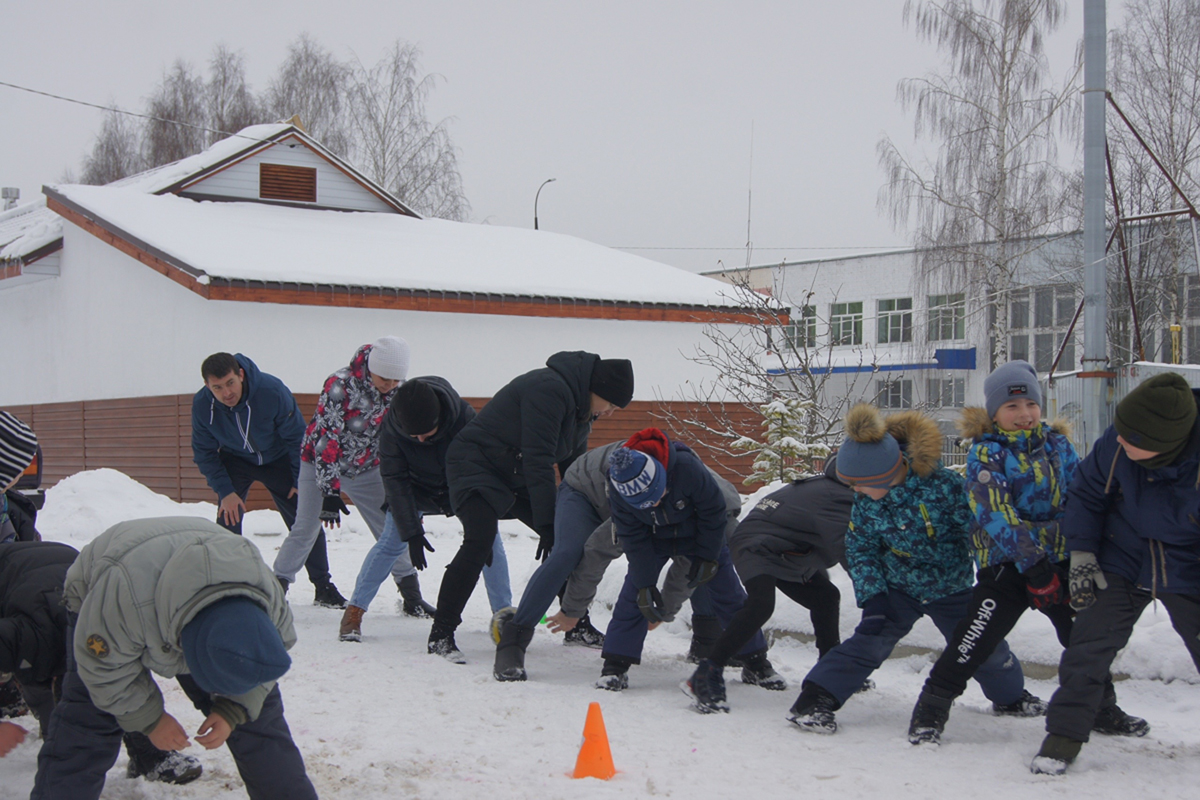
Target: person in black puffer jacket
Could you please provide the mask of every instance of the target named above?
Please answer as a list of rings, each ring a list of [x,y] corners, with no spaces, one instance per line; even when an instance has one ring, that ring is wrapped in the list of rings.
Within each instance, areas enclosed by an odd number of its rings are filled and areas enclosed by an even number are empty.
[[[596,354],[580,351],[558,352],[548,359],[545,367],[524,374],[509,382],[459,434],[447,450],[447,473],[451,504],[464,529],[464,542],[447,568],[441,584],[435,617],[427,650],[457,663],[466,663],[453,638],[461,619],[461,613],[491,552],[499,518],[517,517],[539,535],[538,558],[544,558],[553,546],[556,487],[555,466],[561,475],[586,449],[592,420],[629,404],[633,396],[633,366],[628,360],[603,360]],[[424,545],[423,541],[409,540],[412,554]]]

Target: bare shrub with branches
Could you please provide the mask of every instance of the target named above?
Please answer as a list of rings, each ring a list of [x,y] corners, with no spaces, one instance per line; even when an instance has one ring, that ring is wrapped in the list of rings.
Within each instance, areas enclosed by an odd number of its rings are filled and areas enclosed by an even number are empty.
[[[859,383],[875,371],[872,354],[862,347],[836,358],[830,338],[816,336],[816,326],[825,323],[811,317],[796,323],[789,317],[789,310],[770,294],[754,290],[743,273],[734,273],[728,294],[752,321],[740,325],[712,324],[704,328],[704,341],[688,359],[718,376],[714,380],[682,386],[675,405],[660,404],[657,414],[677,436],[700,439],[720,463],[749,455],[755,459],[754,471],[746,482],[784,481],[819,471],[838,438],[844,413],[862,392]],[[789,299],[803,308],[815,294],[810,289],[803,297]],[[858,370],[835,374],[834,366],[850,366]]]

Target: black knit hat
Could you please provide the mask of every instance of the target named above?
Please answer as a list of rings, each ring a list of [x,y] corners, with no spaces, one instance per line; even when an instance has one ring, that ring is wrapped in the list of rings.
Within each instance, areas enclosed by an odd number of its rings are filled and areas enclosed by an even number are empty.
[[[397,409],[401,429],[407,436],[416,436],[428,433],[439,425],[441,405],[436,393],[431,386],[418,378],[414,378],[399,386],[391,404]]]
[[[1133,390],[1117,405],[1114,422],[1117,432],[1133,447],[1158,453],[1167,453],[1181,449],[1188,441],[1197,416],[1197,407],[1191,388],[1183,377],[1175,373],[1163,373],[1149,378]]]
[[[590,391],[605,400],[623,409],[631,402],[634,389],[634,376],[631,361],[624,359],[602,359],[595,364],[590,381]]]
[[[32,462],[36,454],[38,443],[37,437],[30,427],[9,412],[0,411],[0,491],[2,491],[19,476]]]

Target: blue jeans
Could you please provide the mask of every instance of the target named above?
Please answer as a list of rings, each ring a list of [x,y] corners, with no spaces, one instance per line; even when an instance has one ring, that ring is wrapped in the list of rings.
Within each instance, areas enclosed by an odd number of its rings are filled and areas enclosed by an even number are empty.
[[[349,604],[366,610],[391,571],[394,563],[401,555],[407,552],[408,546],[401,538],[392,514],[389,510],[385,517],[383,532],[364,560]],[[493,548],[493,565],[484,568],[483,575],[491,607],[493,612],[511,605],[511,589],[507,562],[501,539],[497,535]]]
[[[908,594],[892,589],[887,594],[892,609],[879,632],[864,633],[862,622],[851,637],[825,654],[805,677],[804,682],[816,684],[834,696],[840,705],[861,688],[865,680],[890,656],[896,645],[922,616],[928,615],[946,640],[950,641],[958,624],[970,609],[972,590],[966,590],[923,604]],[[1016,702],[1024,688],[1024,678],[1019,661],[1003,639],[974,675],[989,700],[1002,704]]]
[[[525,587],[514,621],[519,626],[533,627],[538,624],[583,556],[586,541],[603,521],[586,495],[564,482],[559,485],[555,508],[555,539],[551,554],[535,571]]]
[[[602,658],[614,657],[635,664],[639,664],[645,637],[648,630],[648,621],[637,606],[637,588],[629,574],[627,574],[606,632]],[[732,565],[728,547],[723,546],[718,556],[718,571],[716,576],[692,595],[693,614],[711,611],[706,615],[716,616],[723,629],[729,625],[733,617],[744,605],[747,595]],[[737,653],[743,655],[767,650],[767,642],[760,628]],[[659,572],[669,559],[667,556],[657,556]]]

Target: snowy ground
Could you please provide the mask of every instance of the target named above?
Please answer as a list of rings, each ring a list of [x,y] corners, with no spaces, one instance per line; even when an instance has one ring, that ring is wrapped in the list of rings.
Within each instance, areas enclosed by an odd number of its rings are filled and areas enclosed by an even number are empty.
[[[841,730],[832,738],[800,733],[783,718],[816,654],[812,645],[787,637],[776,640],[770,658],[796,688],[776,693],[740,684],[733,669],[726,671],[731,714],[700,717],[677,686],[691,671],[683,659],[689,635],[683,619],[650,634],[643,664],[631,671],[631,689],[616,695],[592,689],[601,665],[596,651],[562,647],[560,638],[540,628],[527,657],[528,683],[500,685],[490,677],[493,649],[486,630],[489,612],[482,588],[473,596],[457,639],[471,663],[461,667],[424,654],[429,623],[401,617],[386,586],[365,619],[363,644],[336,641],[340,612],[311,606],[311,588],[303,577],[291,592],[300,641],[293,651],[294,665],[281,684],[290,724],[320,795],[327,798],[478,798],[743,797],[755,799],[798,796],[850,798],[948,796],[1101,798],[1195,798],[1200,777],[1200,679],[1162,611],[1148,610],[1116,668],[1132,677],[1117,684],[1122,706],[1153,723],[1146,739],[1094,738],[1066,778],[1032,776],[1026,768],[1042,737],[1042,720],[996,718],[975,686],[956,704],[940,748],[913,748],[904,738],[912,706],[932,661],[927,653],[893,659],[876,673],[877,690],[853,698],[838,715]],[[53,488],[38,523],[45,537],[80,547],[116,521],[147,516],[215,514],[212,504],[179,505],[108,469],[76,475]],[[124,753],[109,776],[104,798],[212,798],[243,795],[229,752],[190,747],[206,768],[203,778],[185,787],[165,787],[124,779]],[[570,779],[588,703],[600,700],[618,773],[610,782]],[[356,514],[328,540],[334,579],[347,596],[372,538]],[[1009,639],[1026,662],[1056,663],[1059,650],[1048,621],[1030,612]],[[35,770],[38,742],[32,737],[0,763],[0,800],[27,797]],[[452,522],[427,520],[436,551],[421,578],[427,598],[435,599],[441,569],[452,556],[462,533]],[[501,523],[517,594],[534,568],[535,539],[518,523]],[[277,513],[251,512],[245,528],[270,563],[284,531]],[[811,633],[806,612],[781,597],[771,628]],[[202,719],[172,682],[162,681],[172,713],[193,730]],[[624,570],[613,569],[602,585],[594,616],[603,628]],[[852,630],[856,616],[846,575],[834,576],[843,590],[843,635]],[[920,647],[941,644],[933,625],[922,622],[904,643]],[[1048,699],[1055,683],[1030,679],[1029,689]]]

